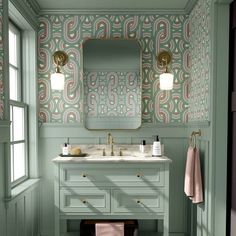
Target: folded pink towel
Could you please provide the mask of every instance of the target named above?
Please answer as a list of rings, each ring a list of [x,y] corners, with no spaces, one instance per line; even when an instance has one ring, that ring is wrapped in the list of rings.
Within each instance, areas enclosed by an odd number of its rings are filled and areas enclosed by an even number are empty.
[[[194,189],[193,191],[194,185],[193,187],[194,179],[194,148],[190,147],[189,146],[187,153],[186,167],[185,172],[185,176],[184,191],[187,196],[189,196],[189,197],[194,195]]]
[[[203,198],[202,181],[201,173],[200,160],[199,150],[200,149],[196,148],[189,147],[187,154],[186,168],[185,173],[184,193],[191,199],[193,203],[199,203],[203,202]]]
[[[124,236],[124,223],[120,222],[115,222],[117,223],[96,223],[96,236]]]

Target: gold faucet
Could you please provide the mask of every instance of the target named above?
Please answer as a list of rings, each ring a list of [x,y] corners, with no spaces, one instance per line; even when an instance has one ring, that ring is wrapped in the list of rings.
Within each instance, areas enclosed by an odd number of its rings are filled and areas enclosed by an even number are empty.
[[[111,150],[111,156],[114,156],[114,143],[113,138],[111,133],[108,133],[107,136],[107,142],[110,146]]]

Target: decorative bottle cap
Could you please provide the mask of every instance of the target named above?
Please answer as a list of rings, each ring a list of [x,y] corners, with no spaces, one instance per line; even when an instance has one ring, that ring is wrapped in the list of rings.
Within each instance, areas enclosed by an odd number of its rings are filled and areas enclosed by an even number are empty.
[[[159,141],[159,136],[157,134],[156,139],[156,141]]]
[[[144,140],[142,140],[142,145],[146,145],[146,141]]]

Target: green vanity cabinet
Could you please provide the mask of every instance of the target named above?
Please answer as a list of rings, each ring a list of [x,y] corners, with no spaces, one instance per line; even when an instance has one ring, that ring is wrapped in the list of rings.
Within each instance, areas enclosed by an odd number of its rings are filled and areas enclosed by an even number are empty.
[[[55,180],[54,184],[55,192],[55,236],[70,235],[69,233],[66,233],[66,220],[71,219],[163,219],[163,236],[169,236],[169,167],[170,159],[164,157],[160,158],[152,157],[130,161],[124,157],[119,158],[122,160],[113,162],[110,160],[106,162],[104,158],[102,162],[77,158],[67,158],[58,157],[53,160],[55,164]]]

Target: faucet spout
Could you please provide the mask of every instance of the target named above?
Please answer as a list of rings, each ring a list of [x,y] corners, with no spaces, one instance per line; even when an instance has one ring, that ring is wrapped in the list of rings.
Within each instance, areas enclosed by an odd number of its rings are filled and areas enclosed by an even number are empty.
[[[107,136],[107,142],[110,146],[111,154],[111,156],[114,156],[114,143],[113,138],[111,133],[108,133]]]

